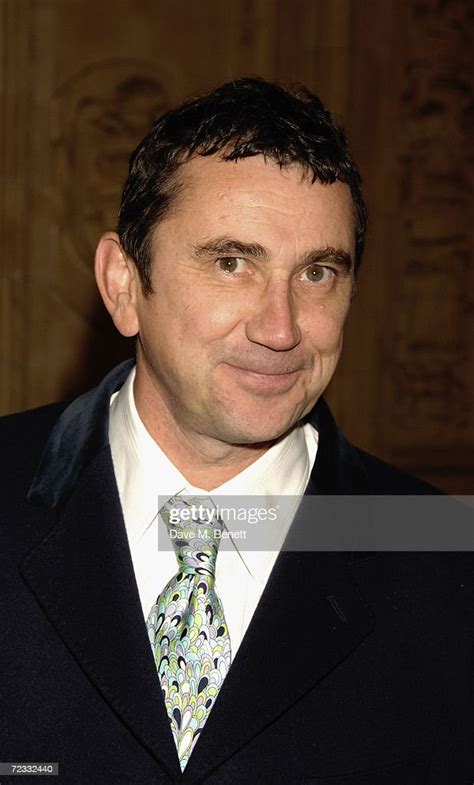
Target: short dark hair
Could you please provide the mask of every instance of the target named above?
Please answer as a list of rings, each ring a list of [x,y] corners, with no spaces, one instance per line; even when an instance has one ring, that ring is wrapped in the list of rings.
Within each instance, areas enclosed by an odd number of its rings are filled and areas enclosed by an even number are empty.
[[[190,100],[163,115],[131,155],[128,176],[123,193],[117,230],[123,250],[136,262],[144,293],[152,293],[151,272],[153,231],[157,222],[165,213],[184,185],[177,176],[180,166],[194,156],[220,154],[224,160],[234,161],[243,158],[259,155],[274,161],[282,167],[297,163],[316,181],[327,184],[339,181],[347,184],[351,191],[354,207],[356,236],[355,253],[355,273],[359,267],[363,250],[367,219],[360,175],[350,155],[344,131],[333,122],[331,116],[318,97],[301,87],[289,88],[258,78],[242,78],[223,85],[208,93]]]

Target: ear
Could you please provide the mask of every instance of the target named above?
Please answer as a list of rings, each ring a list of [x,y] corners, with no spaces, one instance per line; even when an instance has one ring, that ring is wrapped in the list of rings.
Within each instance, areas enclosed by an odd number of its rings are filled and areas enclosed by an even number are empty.
[[[137,296],[140,283],[137,268],[133,261],[124,253],[117,234],[113,232],[108,232],[100,238],[95,257],[95,274],[97,285],[104,303],[117,329],[123,336],[130,337],[135,336],[139,330],[139,325],[137,315]]]

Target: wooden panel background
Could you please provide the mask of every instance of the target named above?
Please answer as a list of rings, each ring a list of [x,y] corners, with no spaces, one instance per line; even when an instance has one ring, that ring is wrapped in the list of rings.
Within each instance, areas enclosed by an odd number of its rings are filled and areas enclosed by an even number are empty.
[[[456,493],[472,493],[474,473],[473,360],[472,322],[474,282],[467,140],[472,121],[472,41],[469,37],[469,0],[202,0],[198,3],[143,0],[1,0],[1,184],[0,188],[1,298],[1,411],[8,412],[63,398],[89,388],[116,361],[133,353],[133,344],[118,340],[98,300],[92,274],[93,250],[102,230],[114,227],[121,184],[125,176],[128,154],[158,113],[192,94],[244,73],[308,84],[344,122],[365,181],[371,220],[369,239],[358,291],[347,328],[345,354],[327,395],[344,430],[359,445]]]

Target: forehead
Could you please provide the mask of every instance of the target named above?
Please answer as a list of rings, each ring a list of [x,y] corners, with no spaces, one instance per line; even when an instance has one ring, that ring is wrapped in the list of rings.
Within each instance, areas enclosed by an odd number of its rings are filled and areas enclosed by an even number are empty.
[[[180,174],[180,190],[169,215],[170,221],[184,224],[186,232],[212,233],[216,231],[237,234],[251,240],[259,234],[271,234],[276,242],[331,244],[336,242],[351,251],[354,243],[355,229],[353,202],[348,186],[343,183],[323,184],[317,181],[313,182],[299,164],[282,167],[261,155],[232,161],[225,161],[219,156],[205,156],[198,156],[183,164]]]

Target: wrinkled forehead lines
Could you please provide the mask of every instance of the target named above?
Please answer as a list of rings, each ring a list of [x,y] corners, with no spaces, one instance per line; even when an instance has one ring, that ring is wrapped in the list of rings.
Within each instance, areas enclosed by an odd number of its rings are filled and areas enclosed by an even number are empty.
[[[251,156],[233,161],[228,161],[217,155],[211,156],[197,156],[184,163],[180,175],[182,186],[182,197],[192,198],[194,192],[201,189],[214,191],[222,197],[230,197],[239,192],[248,193],[253,190],[270,191],[276,193],[281,190],[285,191],[286,198],[300,198],[304,192],[311,193],[312,173],[306,171],[300,164],[291,164],[281,168],[274,160],[260,156]]]
[[[342,239],[346,236],[349,246],[355,241],[355,217],[352,197],[348,185],[337,181],[329,186],[318,181],[312,182],[312,173],[307,174],[300,164],[292,164],[282,168],[272,160],[257,156],[226,162],[218,155],[208,156],[196,156],[182,164],[178,175],[179,187],[168,212],[162,220],[187,218],[195,230],[204,230],[204,225],[226,220],[244,230],[244,226],[239,223],[239,215],[243,222],[248,222],[248,230],[262,222],[275,221],[274,231],[291,237],[293,231],[302,229],[309,234],[325,233],[325,222],[332,219],[332,214],[336,215]],[[321,212],[325,215],[322,220],[317,214]],[[159,237],[160,221],[156,229]],[[332,220],[332,232],[336,228]]]

